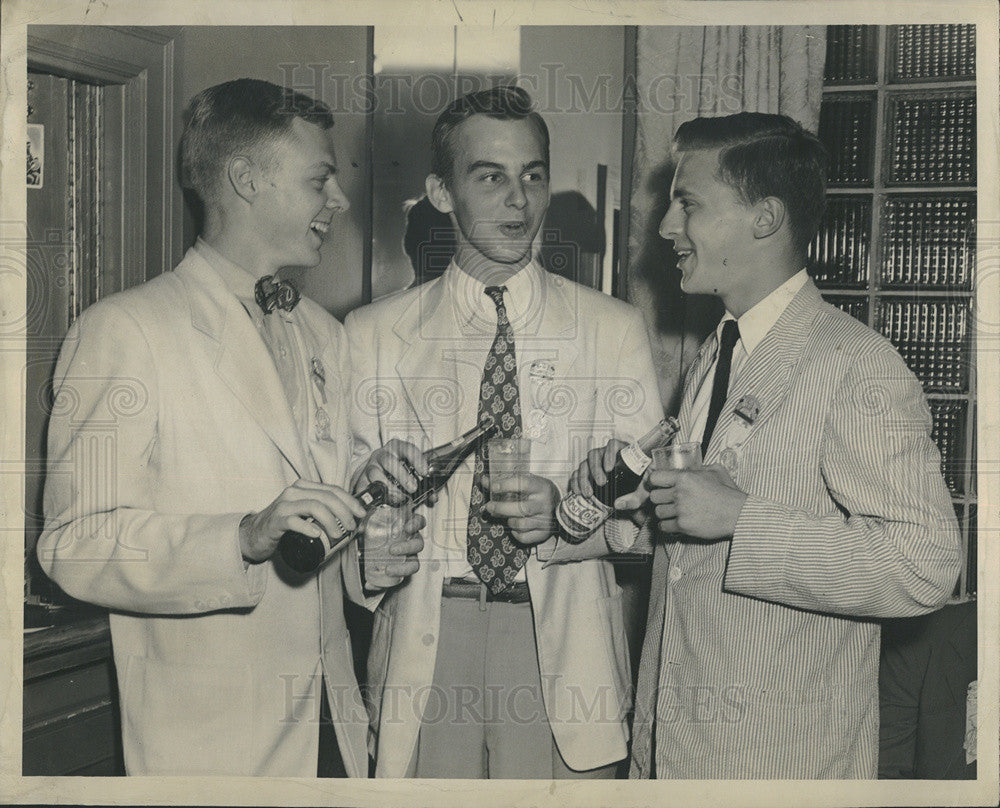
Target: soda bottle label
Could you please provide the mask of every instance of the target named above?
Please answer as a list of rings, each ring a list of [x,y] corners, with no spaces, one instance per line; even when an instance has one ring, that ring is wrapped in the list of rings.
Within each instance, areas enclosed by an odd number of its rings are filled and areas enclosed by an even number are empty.
[[[637,476],[641,477],[651,462],[651,458],[644,453],[637,443],[632,443],[625,447],[620,452],[620,457],[625,463]]]
[[[562,529],[569,535],[579,538],[584,538],[594,532],[611,514],[613,509],[594,499],[586,498],[579,494],[573,493],[562,499],[556,514],[557,520]]]

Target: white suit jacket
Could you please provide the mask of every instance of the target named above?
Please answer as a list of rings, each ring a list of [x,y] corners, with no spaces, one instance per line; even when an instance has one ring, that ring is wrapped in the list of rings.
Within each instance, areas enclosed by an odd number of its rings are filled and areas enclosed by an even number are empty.
[[[592,447],[604,445],[611,436],[639,437],[663,416],[643,318],[632,306],[549,274],[532,264],[523,271],[536,272],[537,307],[534,315],[516,337],[516,353],[523,425],[544,424],[532,447],[532,470],[552,480],[565,492],[569,477]],[[632,693],[621,597],[610,561],[592,557],[608,551],[601,530],[586,544],[574,547],[551,538],[530,556],[526,569],[535,624],[535,635],[547,714],[559,750],[569,767],[589,770],[624,758],[628,734],[626,719]],[[426,449],[445,442],[475,426],[485,351],[466,347],[453,302],[447,292],[448,275],[352,312],[345,321],[355,367],[352,421],[357,462],[391,438],[409,439]],[[437,504],[424,512],[428,521],[419,572],[385,597],[376,612],[368,673],[371,720],[370,744],[380,777],[403,777],[413,753],[434,670],[438,641],[442,584],[447,570],[439,547],[447,531],[465,533],[473,465],[470,457],[449,483]],[[574,563],[543,563],[554,558],[591,557]],[[548,388],[541,377],[550,362],[553,369]]]
[[[37,549],[43,568],[68,594],[109,608],[120,699],[125,761],[128,774],[238,774],[316,776],[320,673],[326,673],[345,765],[352,776],[367,776],[364,709],[353,673],[351,652],[340,599],[343,574],[360,599],[356,557],[336,558],[316,577],[284,578],[272,561],[244,568],[237,535],[240,517],[265,506],[298,477],[345,485],[350,453],[345,404],[345,343],[342,326],[312,301],[303,298],[295,313],[308,363],[314,358],[324,366],[331,440],[320,439],[312,406],[308,448],[299,434],[269,352],[239,301],[207,262],[193,249],[174,271],[88,307],[71,328],[57,363],[45,495],[46,526]],[[319,586],[330,595],[321,620]]]
[[[824,301],[811,280],[797,294],[733,380],[704,461],[726,465],[739,488],[749,494],[730,542],[673,541],[656,546],[647,629],[640,667],[632,755],[632,777],[649,777],[651,726],[656,717],[656,776],[663,778],[874,778],[878,735],[879,618],[921,614],[941,606],[953,590],[961,561],[955,513],[940,473],[940,456],[929,436],[930,418],[920,385],[887,340]],[[711,336],[688,375],[680,415],[682,429],[688,429],[695,392],[713,364],[717,341]],[[758,410],[749,424],[735,412]]]

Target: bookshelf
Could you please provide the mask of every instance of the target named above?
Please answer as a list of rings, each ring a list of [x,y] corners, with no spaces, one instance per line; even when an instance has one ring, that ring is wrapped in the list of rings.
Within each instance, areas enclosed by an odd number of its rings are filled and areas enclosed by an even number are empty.
[[[933,420],[932,436],[942,453],[942,468],[960,524],[966,562],[954,595],[959,600],[976,596],[976,522],[975,451],[976,383],[974,366],[976,161],[975,25],[842,26],[827,27],[827,56],[819,134],[830,154],[828,211],[809,252],[809,270],[829,301],[884,334],[896,347],[924,386]]]

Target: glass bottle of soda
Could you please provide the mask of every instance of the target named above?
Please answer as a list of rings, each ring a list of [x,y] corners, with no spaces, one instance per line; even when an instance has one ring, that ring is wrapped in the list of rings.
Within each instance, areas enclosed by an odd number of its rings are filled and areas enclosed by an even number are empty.
[[[481,441],[487,439],[497,428],[491,416],[485,416],[477,426],[450,442],[426,451],[423,457],[430,471],[424,476],[419,477],[417,490],[408,497],[408,502],[414,507],[424,503],[431,494],[441,489],[465,459],[474,451]],[[313,536],[294,531],[286,531],[279,541],[278,552],[287,566],[298,573],[308,573],[315,570],[356,536],[356,531],[335,537]],[[388,501],[388,487],[381,481],[374,481],[356,496],[368,513]]]
[[[653,449],[669,444],[680,429],[676,418],[669,417],[662,420],[649,432],[637,441],[622,448],[619,452],[615,464],[603,486],[596,487],[592,496],[586,497],[577,493],[571,493],[561,500],[556,512],[556,517],[563,533],[562,538],[571,543],[580,543],[601,526],[613,513],[613,504],[618,497],[636,490],[646,469],[650,463]]]

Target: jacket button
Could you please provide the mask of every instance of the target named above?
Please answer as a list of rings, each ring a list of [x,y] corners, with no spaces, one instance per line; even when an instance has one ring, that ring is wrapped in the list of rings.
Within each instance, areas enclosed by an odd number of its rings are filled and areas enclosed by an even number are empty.
[[[422,641],[425,646],[429,646],[433,644],[434,640],[434,635],[429,633],[422,636]]]
[[[676,566],[671,566],[669,574],[669,579],[673,582],[679,581],[683,574],[680,568]]]

